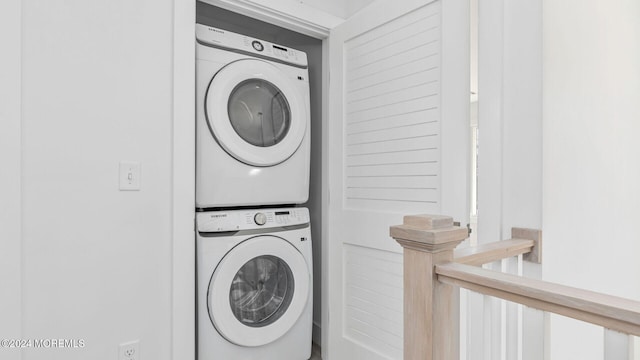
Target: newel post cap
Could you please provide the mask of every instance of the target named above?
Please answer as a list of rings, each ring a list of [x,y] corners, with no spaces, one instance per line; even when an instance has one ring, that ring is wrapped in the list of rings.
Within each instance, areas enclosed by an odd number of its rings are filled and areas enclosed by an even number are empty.
[[[419,215],[408,215],[404,217],[402,225],[395,225],[390,227],[390,236],[404,247],[427,252],[437,252],[447,250],[452,250],[461,242],[468,237],[468,231],[466,227],[453,226],[453,220],[450,216],[421,214]]]

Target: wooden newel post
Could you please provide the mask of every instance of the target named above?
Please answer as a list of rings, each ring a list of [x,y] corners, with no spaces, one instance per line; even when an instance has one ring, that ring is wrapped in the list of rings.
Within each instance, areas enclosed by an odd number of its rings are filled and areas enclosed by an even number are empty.
[[[431,360],[452,360],[459,359],[459,289],[439,282],[436,277],[435,265],[453,261],[453,249],[468,236],[468,229],[454,226],[452,217],[436,215],[413,215],[404,217],[403,225],[390,226],[390,236],[403,246],[404,260],[404,360],[426,359]]]

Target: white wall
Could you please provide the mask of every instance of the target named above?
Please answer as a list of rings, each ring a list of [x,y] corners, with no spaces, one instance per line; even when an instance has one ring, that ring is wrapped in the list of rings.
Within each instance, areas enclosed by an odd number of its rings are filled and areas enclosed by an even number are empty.
[[[636,0],[615,0],[604,2],[596,0],[580,0],[562,1],[544,0],[544,98],[543,122],[544,156],[543,181],[544,279],[640,300],[640,239],[638,227],[640,215],[640,93],[640,3]],[[601,359],[603,344],[602,329],[585,326],[554,317],[551,324],[551,359]]]
[[[0,59],[0,162],[2,166],[0,172],[0,317],[0,339],[21,339],[21,183],[21,159],[20,154],[21,142],[20,105],[21,91],[20,85],[21,71],[21,39],[20,35],[21,23],[21,0],[6,0],[0,2],[0,41],[2,48]],[[4,360],[19,360],[20,353],[12,349],[0,348],[0,357]]]
[[[490,0],[479,3],[479,91],[478,95],[479,119],[479,201],[479,242],[484,243],[508,238],[512,227],[526,227],[541,228],[541,171],[542,167],[541,138],[542,133],[541,104],[541,76],[542,72],[541,55],[541,4],[539,0],[533,0],[515,3],[501,0]]]
[[[173,214],[172,229],[172,265],[173,269],[172,290],[172,359],[195,359],[195,241],[194,237],[195,161],[195,106],[195,43],[194,39],[195,29],[194,17],[196,4],[192,1],[173,1],[174,18],[173,23],[173,56],[172,63],[173,69],[172,80],[173,102],[172,106],[173,116],[172,163],[173,167],[172,182],[172,201],[171,206]]]
[[[168,0],[112,1],[103,2],[22,0],[22,200],[23,338],[84,338],[86,348],[66,351],[25,350],[23,359],[117,359],[118,343],[140,339],[144,359],[169,359],[171,353],[172,197],[172,72],[173,2]],[[142,165],[142,190],[137,192],[118,192],[118,164],[120,160],[140,161]]]
[[[478,170],[478,243],[487,243],[511,238],[511,227],[524,227],[540,229],[542,225],[542,80],[542,0],[513,1],[503,0],[483,0],[478,2],[478,122],[479,133]],[[469,329],[471,334],[485,334],[481,336],[470,335],[468,348],[469,358],[476,358],[481,353],[484,359],[500,359],[505,348],[507,360],[512,358],[521,351],[524,359],[539,359],[543,351],[543,314],[525,309],[523,316],[523,341],[520,345],[515,332],[509,331],[503,336],[503,319],[510,329],[519,327],[517,309],[511,305],[507,306],[504,317],[501,303],[488,297],[481,298],[472,294],[468,311],[470,315]],[[540,265],[525,263],[523,273],[529,277],[540,277]],[[502,268],[502,263],[493,263],[490,268],[499,272]],[[517,269],[515,261],[510,260],[506,263],[513,270]]]
[[[354,14],[359,10],[373,2],[375,0],[351,0],[347,1],[339,0],[301,0],[298,2],[314,7],[338,17],[345,19],[348,18]]]

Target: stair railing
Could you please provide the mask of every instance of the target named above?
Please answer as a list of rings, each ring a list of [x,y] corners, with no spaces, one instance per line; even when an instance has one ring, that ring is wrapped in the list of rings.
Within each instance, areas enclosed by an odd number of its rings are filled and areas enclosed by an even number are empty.
[[[522,254],[526,260],[540,263],[541,257],[541,232],[537,230],[516,228],[512,229],[512,239],[468,248],[456,249],[459,244],[468,237],[468,229],[454,226],[452,217],[436,215],[413,215],[404,217],[403,224],[390,227],[390,236],[403,246],[404,270],[404,360],[449,360],[459,359],[460,288],[503,299],[537,309],[569,317],[630,335],[640,336],[640,302],[552,283],[484,269],[478,266]]]

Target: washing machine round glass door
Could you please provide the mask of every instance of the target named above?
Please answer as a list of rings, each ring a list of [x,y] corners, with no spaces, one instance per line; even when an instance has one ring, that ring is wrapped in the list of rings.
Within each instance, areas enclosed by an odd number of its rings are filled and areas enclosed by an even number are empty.
[[[303,255],[289,242],[279,237],[268,235],[263,235],[248,239],[236,246],[225,255],[216,268],[211,278],[208,291],[208,309],[210,318],[217,331],[227,340],[237,345],[251,347],[265,345],[279,338],[295,325],[307,304],[309,295],[310,273]]]
[[[306,104],[303,96],[300,92],[300,87],[294,84],[292,79],[274,65],[262,60],[250,59],[243,59],[228,64],[215,74],[210,83],[206,93],[205,110],[208,124],[212,134],[227,153],[242,162],[256,166],[271,166],[281,163],[295,153],[304,138],[307,124]]]

